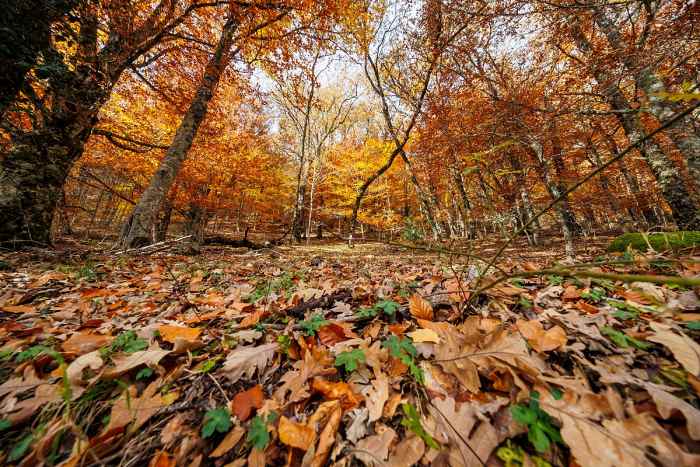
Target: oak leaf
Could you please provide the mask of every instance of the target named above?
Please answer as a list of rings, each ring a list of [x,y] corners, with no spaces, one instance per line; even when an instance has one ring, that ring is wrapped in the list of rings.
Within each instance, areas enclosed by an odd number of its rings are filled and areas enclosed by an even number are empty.
[[[655,322],[651,322],[650,326],[656,332],[647,338],[648,341],[659,343],[670,349],[677,361],[690,373],[696,376],[700,376],[700,345],[699,345],[683,333],[679,331],[677,333],[672,331],[670,326]]]
[[[313,390],[320,393],[328,400],[339,400],[344,410],[349,410],[358,406],[362,400],[362,396],[355,394],[349,384],[341,381],[339,382],[330,382],[322,378],[313,378],[312,385]]]
[[[251,378],[256,371],[263,371],[273,357],[278,347],[278,343],[272,343],[254,347],[255,346],[241,347],[237,348],[229,353],[220,372],[230,379],[233,384],[245,375],[247,378]]]
[[[262,386],[258,384],[247,390],[237,393],[231,401],[231,411],[233,415],[237,416],[240,421],[246,421],[250,416],[253,410],[254,409],[258,409],[262,407],[264,396],[262,390]]]

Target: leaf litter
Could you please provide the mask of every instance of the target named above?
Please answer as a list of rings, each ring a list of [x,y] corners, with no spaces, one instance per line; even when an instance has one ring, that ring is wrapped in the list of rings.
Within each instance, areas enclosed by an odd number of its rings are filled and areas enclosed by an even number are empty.
[[[146,257],[90,256],[91,274],[76,274],[57,257],[28,252],[5,259],[13,268],[0,274],[0,463],[28,465],[290,465],[319,466],[504,465],[655,466],[700,465],[700,305],[698,288],[544,276],[510,279],[474,297],[480,265],[444,256],[388,251],[385,247],[362,245],[353,250],[298,248],[251,256],[213,250],[195,258],[166,252]],[[601,272],[698,275],[697,257],[668,262],[652,256],[621,264],[601,262]],[[505,261],[500,270],[532,270],[549,266],[543,259],[527,262]]]

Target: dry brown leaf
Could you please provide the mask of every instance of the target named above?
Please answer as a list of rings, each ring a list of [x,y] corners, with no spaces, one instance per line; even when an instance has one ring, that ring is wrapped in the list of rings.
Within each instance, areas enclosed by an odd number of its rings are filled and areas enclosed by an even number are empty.
[[[61,384],[42,384],[37,387],[33,397],[23,400],[9,407],[0,409],[0,417],[8,420],[14,425],[20,424],[27,420],[38,410],[48,404],[62,400],[62,394],[63,388]]]
[[[675,409],[684,415],[687,421],[687,425],[688,433],[693,440],[700,440],[700,411],[687,402],[665,391],[658,388],[649,383],[645,388],[653,398],[659,412],[664,419],[668,419],[672,414]]]
[[[387,467],[411,467],[419,464],[419,462],[425,452],[425,444],[422,439],[416,436],[411,436],[398,443],[387,463]]]
[[[266,313],[266,309],[259,309],[247,315],[241,322],[239,326],[242,329],[248,328],[253,326],[257,324],[263,317]]]
[[[610,420],[604,422],[603,427],[580,416],[575,416],[567,411],[561,411],[547,407],[562,423],[561,433],[577,462],[583,467],[651,467],[655,465],[648,457],[656,458],[662,465],[672,467],[683,465],[700,465],[700,456],[685,453],[674,443],[666,431],[661,428],[648,413],[636,415],[624,421]],[[648,448],[653,448],[657,454],[652,456]]]
[[[245,347],[239,347],[229,353],[220,372],[230,379],[232,383],[237,381],[245,375],[247,378],[251,378],[256,371],[262,372],[273,357],[275,352],[278,348],[278,344],[272,343],[255,347],[251,346]]]
[[[337,403],[334,405],[328,407],[331,407],[327,422],[319,436],[319,439],[314,456],[310,464],[310,467],[320,467],[325,466],[332,447],[335,441],[336,434],[339,428],[343,412],[341,404]]]
[[[312,389],[317,392],[321,393],[326,400],[339,400],[344,410],[349,410],[358,406],[362,400],[361,396],[354,393],[348,383],[342,381],[338,382],[330,382],[322,378],[317,377],[312,380]]]
[[[434,343],[439,343],[440,341],[439,335],[434,331],[430,329],[421,328],[408,334],[412,341],[416,343],[427,343],[425,342]]]
[[[71,388],[72,396],[74,399],[80,396],[85,391],[85,387],[83,385],[83,371],[88,368],[95,371],[101,368],[104,363],[100,355],[99,351],[95,350],[95,351],[82,355],[72,362],[66,369],[66,376]]]
[[[202,329],[173,325],[158,325],[158,331],[163,340],[174,344],[179,339],[181,339],[190,342],[196,341],[201,333]]]
[[[409,310],[412,316],[421,319],[432,321],[434,316],[432,304],[426,300],[416,293],[414,293],[409,300]]]
[[[220,457],[226,454],[234,447],[235,447],[245,434],[246,430],[240,426],[236,426],[230,431],[229,431],[222,441],[219,444],[211,453],[209,457],[213,458]]]
[[[311,447],[315,440],[316,435],[313,429],[305,425],[291,421],[286,416],[281,416],[278,428],[279,440],[284,444],[305,451]]]
[[[109,344],[113,340],[112,336],[97,334],[90,332],[76,332],[71,335],[70,338],[61,344],[62,350],[66,352],[81,355],[98,349]]]
[[[256,448],[252,448],[248,456],[248,467],[265,467],[266,464],[265,451]]]
[[[110,421],[103,431],[103,434],[119,428],[123,428],[133,422],[131,426],[132,432],[139,428],[162,408],[168,406],[177,399],[177,393],[170,393],[164,396],[157,392],[158,389],[162,382],[160,380],[156,380],[146,387],[140,396],[136,397],[136,386],[130,386],[113,405],[110,415]]]
[[[231,402],[231,412],[241,421],[246,421],[250,416],[254,408],[258,409],[262,407],[264,396],[262,390],[262,386],[259,384],[245,391],[240,392],[235,395]]]
[[[23,392],[45,384],[49,384],[46,380],[42,380],[37,376],[36,371],[33,365],[29,365],[24,368],[23,376],[15,376],[10,378],[1,385],[0,386],[0,397],[10,394],[14,395],[14,394]]]
[[[307,382],[310,378],[323,374],[326,370],[323,364],[313,357],[310,351],[304,354],[304,360],[297,361],[294,365],[294,369],[287,372],[280,380],[283,384],[274,392],[273,396],[278,403],[282,404],[286,402],[296,402],[309,397]],[[289,395],[289,401],[286,400]]]
[[[396,432],[391,428],[382,424],[380,424],[375,427],[376,434],[363,439],[358,442],[356,449],[353,453],[354,456],[368,466],[382,465],[388,456],[391,444],[396,436]]]
[[[669,348],[678,362],[690,373],[696,376],[700,376],[700,346],[686,335],[679,331],[677,333],[672,331],[670,326],[655,322],[651,322],[650,327],[656,332],[651,336],[647,337],[648,341],[659,343]]]
[[[156,345],[156,346],[143,351],[139,351],[123,356],[113,358],[115,364],[115,368],[108,371],[105,376],[108,378],[119,376],[133,369],[143,365],[153,368],[157,366],[162,358],[171,353],[171,351],[162,349]]]
[[[369,385],[365,391],[365,399],[367,407],[369,411],[369,421],[373,422],[378,420],[382,417],[384,406],[388,399],[389,395],[389,382],[387,376],[381,372],[375,379],[371,381],[371,388]]]
[[[567,341],[567,335],[563,328],[557,325],[545,331],[541,323],[536,320],[527,321],[523,320],[518,320],[516,324],[519,331],[527,340],[534,350],[538,352],[545,352],[555,350],[565,345]]]

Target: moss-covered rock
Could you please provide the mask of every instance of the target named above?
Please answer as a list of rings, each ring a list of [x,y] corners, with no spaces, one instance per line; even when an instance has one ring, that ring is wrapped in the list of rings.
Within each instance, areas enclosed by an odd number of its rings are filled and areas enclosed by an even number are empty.
[[[633,249],[641,251],[647,251],[650,245],[655,251],[676,250],[697,246],[700,246],[700,231],[680,231],[676,232],[668,232],[647,234],[641,233],[627,233],[617,237],[611,243],[608,250],[612,252],[624,252],[629,245]]]

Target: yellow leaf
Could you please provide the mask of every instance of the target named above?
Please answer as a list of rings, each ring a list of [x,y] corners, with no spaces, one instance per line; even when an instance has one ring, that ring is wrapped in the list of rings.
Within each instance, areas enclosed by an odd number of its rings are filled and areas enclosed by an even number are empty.
[[[191,342],[196,340],[201,333],[201,329],[181,326],[169,325],[161,325],[157,328],[163,340],[174,344],[178,338]]]
[[[427,342],[438,343],[440,342],[440,338],[436,332],[430,329],[422,328],[407,334],[414,342],[419,343]]]

